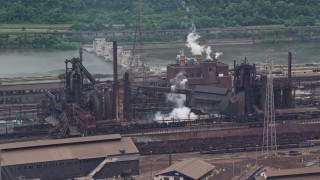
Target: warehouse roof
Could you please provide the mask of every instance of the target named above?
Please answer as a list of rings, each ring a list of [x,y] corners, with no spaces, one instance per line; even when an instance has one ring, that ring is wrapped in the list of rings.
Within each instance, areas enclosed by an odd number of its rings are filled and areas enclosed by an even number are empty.
[[[36,148],[41,146],[42,147],[49,146],[64,145],[73,144],[77,144],[77,143],[81,144],[89,142],[94,142],[112,140],[120,140],[122,135],[118,134],[112,134],[110,135],[93,136],[81,137],[72,138],[60,139],[54,139],[44,140],[30,141],[20,142],[14,143],[0,144],[0,149],[3,151],[8,151],[16,149]]]
[[[290,176],[298,176],[313,175],[319,175],[320,173],[320,167],[311,167],[309,168],[297,168],[293,169],[277,170],[268,170],[264,172],[264,173],[267,178],[267,179],[272,178],[276,178]]]
[[[0,145],[4,150],[2,153],[3,162],[2,162],[4,166],[8,166],[13,165],[34,163],[43,162],[64,160],[73,159],[89,159],[96,158],[119,155],[124,154],[135,154],[139,153],[131,138],[127,137],[121,138],[121,135],[105,135],[101,136],[96,136],[75,138],[54,140],[49,140],[33,141],[17,143],[5,144]],[[5,151],[8,146],[10,150]],[[30,148],[22,148],[25,146]]]
[[[156,175],[158,175],[165,174],[174,171],[178,172],[193,179],[198,179],[202,177],[211,171],[216,167],[211,164],[207,163],[201,160],[194,158],[190,158],[192,159],[185,160],[174,164],[163,170]]]

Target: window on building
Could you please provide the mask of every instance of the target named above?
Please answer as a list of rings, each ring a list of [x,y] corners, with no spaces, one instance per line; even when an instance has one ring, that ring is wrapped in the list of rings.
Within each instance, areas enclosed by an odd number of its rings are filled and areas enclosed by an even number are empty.
[[[169,177],[164,177],[163,180],[169,180]]]
[[[180,177],[174,177],[174,180],[180,180]]]

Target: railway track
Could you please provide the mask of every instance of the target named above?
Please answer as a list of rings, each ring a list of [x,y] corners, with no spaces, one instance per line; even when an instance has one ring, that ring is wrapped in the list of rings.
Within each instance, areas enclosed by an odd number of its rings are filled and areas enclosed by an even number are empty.
[[[143,143],[135,143],[141,155],[159,154],[180,153],[195,152],[215,154],[232,153],[250,151],[257,151],[261,150],[261,147],[263,136],[252,135],[250,136],[240,136],[220,137],[208,138],[204,139],[200,138],[192,139],[179,140],[165,141],[158,141]],[[279,134],[277,137],[278,149],[282,149],[295,148],[299,147],[299,143],[307,140],[316,139],[320,138],[320,132],[306,132],[304,133],[293,133]]]

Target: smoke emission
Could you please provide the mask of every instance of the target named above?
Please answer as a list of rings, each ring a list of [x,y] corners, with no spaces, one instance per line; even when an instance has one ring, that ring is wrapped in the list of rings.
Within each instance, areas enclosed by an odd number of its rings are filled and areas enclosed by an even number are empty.
[[[211,48],[211,46],[209,46],[206,48],[203,46],[199,45],[199,43],[198,41],[201,36],[196,32],[196,29],[194,25],[193,24],[192,31],[192,32],[188,34],[187,39],[186,47],[190,48],[192,54],[195,55],[202,55],[205,51],[206,55],[206,59],[208,60],[212,60],[212,57],[210,55],[212,51]],[[216,59],[224,53],[220,52],[217,52],[215,53],[214,54]]]
[[[204,47],[199,45],[198,39],[201,37],[196,31],[196,29],[194,26],[192,32],[188,34],[187,38],[187,42],[186,46],[191,49],[191,53],[194,55],[201,55],[204,50]]]
[[[169,93],[167,96],[167,101],[175,104],[175,108],[168,114],[162,114],[161,112],[157,112],[155,115],[155,120],[161,121],[162,120],[175,120],[192,119],[196,119],[197,117],[198,116],[191,112],[190,108],[186,107],[185,106],[186,96],[182,94]],[[171,84],[171,91],[173,92],[177,89],[184,89],[186,88],[186,84],[188,81],[185,72],[179,72],[176,76],[176,77],[170,80]]]
[[[205,49],[206,55],[206,59],[208,60],[212,60],[212,57],[210,55],[212,51],[211,48],[211,46],[209,46]]]
[[[213,54],[215,54],[215,59],[218,59],[219,55],[220,56],[224,54],[221,52],[217,52]]]

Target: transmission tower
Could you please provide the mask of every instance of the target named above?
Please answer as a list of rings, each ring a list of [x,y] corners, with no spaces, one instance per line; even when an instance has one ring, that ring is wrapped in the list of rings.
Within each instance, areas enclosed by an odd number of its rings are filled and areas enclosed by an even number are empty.
[[[136,20],[135,29],[134,40],[132,50],[132,56],[131,56],[129,65],[130,69],[133,68],[138,68],[139,65],[137,60],[141,60],[143,65],[142,54],[142,42],[141,25],[141,3],[139,2],[136,12]],[[140,50],[138,57],[137,54],[136,56],[137,52],[136,46],[139,46],[139,50]]]
[[[272,75],[273,66],[273,62],[272,53],[270,52],[268,63],[268,68],[269,72],[267,76],[266,96],[265,100],[264,113],[264,119],[263,138],[262,151],[264,155],[268,156],[277,155],[277,151],[276,132],[275,120],[274,101],[273,78]]]

